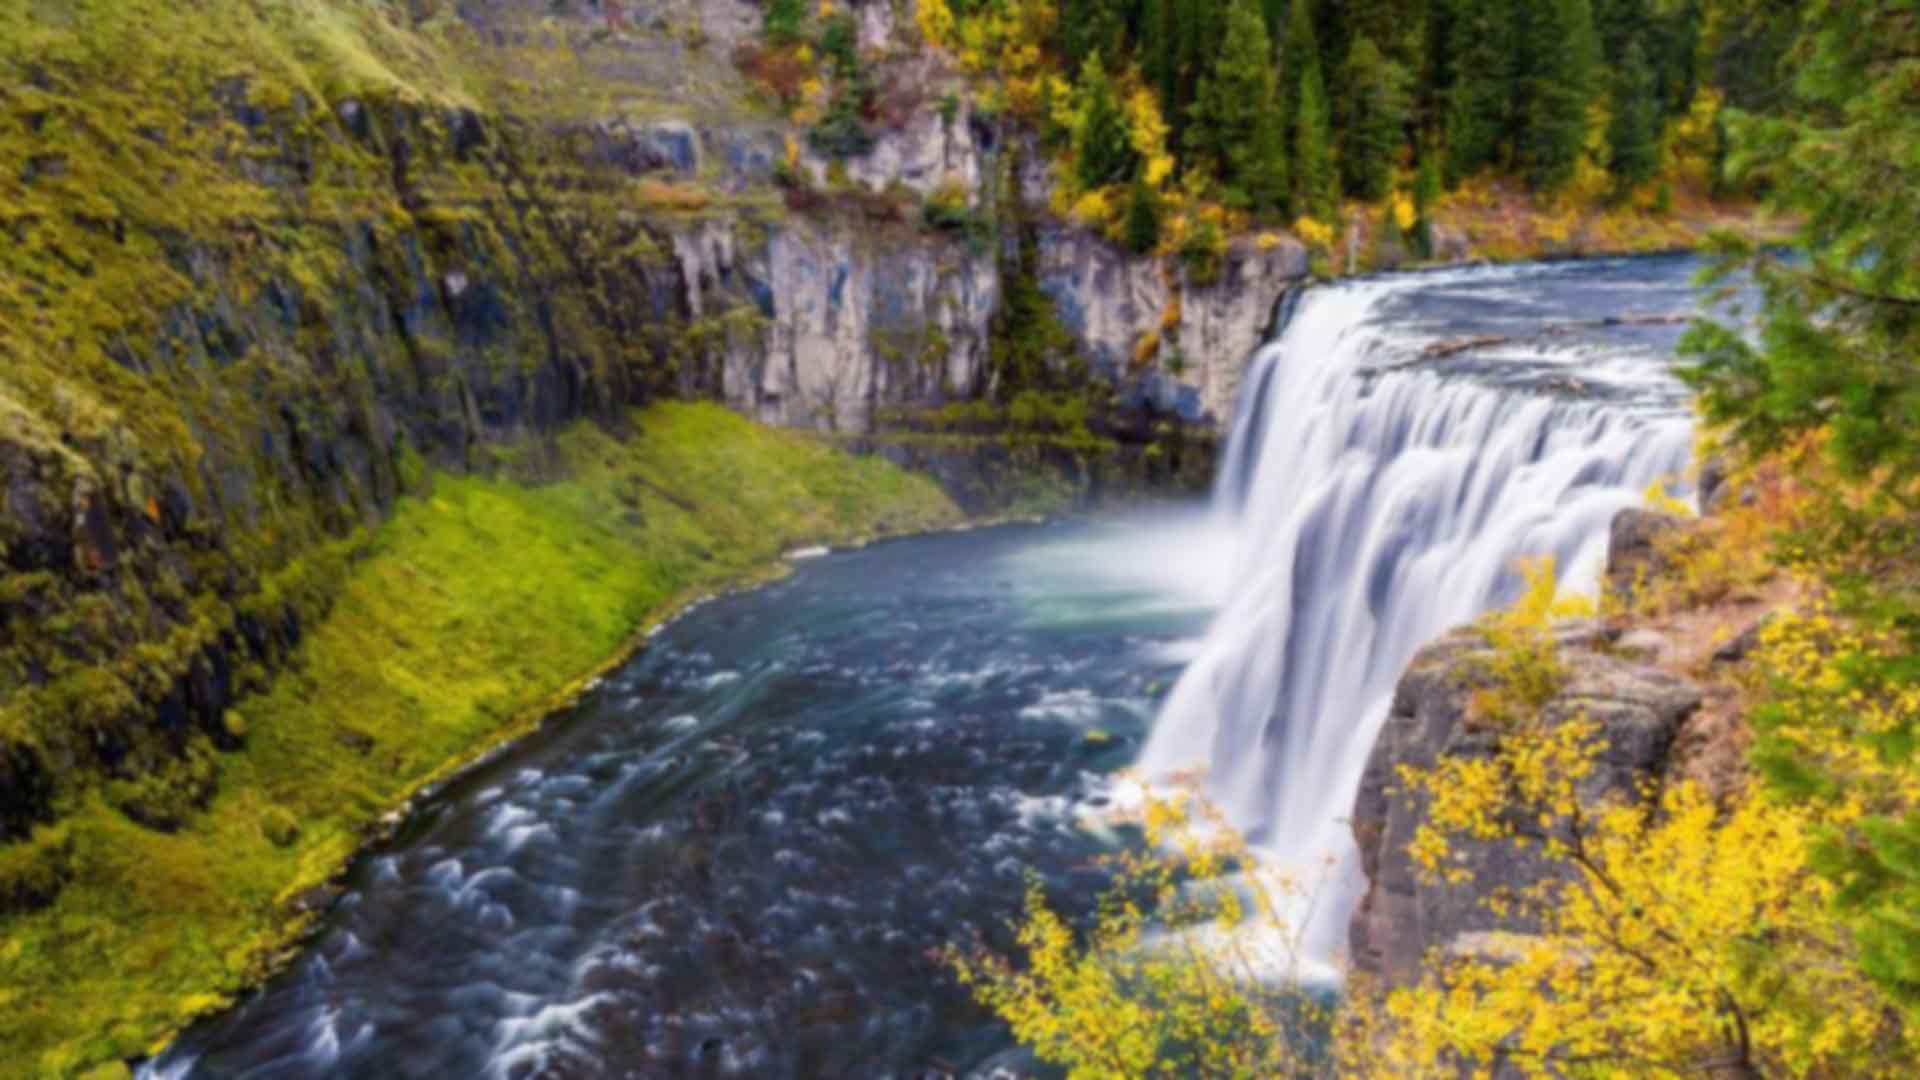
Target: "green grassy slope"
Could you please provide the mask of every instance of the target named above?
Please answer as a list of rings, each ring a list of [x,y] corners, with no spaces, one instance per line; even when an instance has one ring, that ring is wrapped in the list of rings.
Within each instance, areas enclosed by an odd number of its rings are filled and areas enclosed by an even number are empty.
[[[70,1075],[152,1051],[176,1028],[258,977],[306,921],[294,901],[341,866],[380,814],[476,751],[518,730],[690,593],[762,575],[791,546],[953,525],[959,514],[931,483],[871,459],[853,459],[799,435],[762,429],[712,406],[662,404],[633,415],[633,436],[618,439],[583,423],[536,452],[566,479],[543,484],[441,475],[385,523],[313,554],[342,578],[330,616],[310,629],[292,668],[228,718],[248,743],[243,753],[202,753],[218,769],[217,794],[172,835],[141,827],[97,795],[64,823],[72,836],[71,879],[50,909],[0,922],[0,1058],[8,1075]]]

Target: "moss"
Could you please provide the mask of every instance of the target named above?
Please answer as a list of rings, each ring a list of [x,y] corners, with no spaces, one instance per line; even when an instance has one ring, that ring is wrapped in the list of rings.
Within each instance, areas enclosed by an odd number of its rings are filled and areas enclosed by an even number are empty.
[[[28,839],[19,843],[0,846],[0,912],[30,910],[41,907],[53,901],[70,876],[73,852],[73,837],[70,829],[63,825],[37,827]]]
[[[341,574],[337,598],[307,633],[293,668],[245,706],[246,751],[219,755],[219,788],[202,810],[185,802],[178,831],[163,834],[137,825],[101,794],[88,798],[71,817],[72,877],[52,907],[0,923],[0,1057],[26,1074],[64,1075],[147,1052],[194,1015],[220,1005],[259,976],[304,923],[293,900],[337,871],[381,813],[487,745],[522,729],[564,690],[692,592],[759,575],[793,546],[948,525],[959,514],[931,483],[875,460],[850,458],[805,435],[761,429],[712,405],[659,405],[631,417],[634,437],[622,441],[589,424],[570,428],[545,449],[563,478],[535,487],[497,479],[434,476],[429,495],[403,502],[389,522],[340,543],[355,559],[331,548],[267,587],[268,603],[297,604],[313,579]]]

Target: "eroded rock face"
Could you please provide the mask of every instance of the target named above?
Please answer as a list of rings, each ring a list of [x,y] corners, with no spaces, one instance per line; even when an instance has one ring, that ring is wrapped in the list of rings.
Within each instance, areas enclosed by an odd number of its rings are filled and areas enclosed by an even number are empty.
[[[1425,814],[1425,799],[1403,792],[1398,772],[1403,766],[1427,770],[1444,757],[1486,758],[1496,752],[1496,732],[1468,722],[1468,706],[1490,655],[1479,632],[1469,628],[1455,631],[1421,652],[1401,679],[1390,714],[1367,765],[1351,819],[1369,886],[1349,925],[1352,968],[1392,986],[1418,981],[1434,951],[1459,948],[1490,932],[1529,933],[1538,927],[1526,917],[1496,918],[1482,901],[1497,889],[1519,889],[1567,872],[1533,851],[1502,842],[1454,842],[1473,878],[1456,886],[1425,880],[1406,850]],[[1657,669],[1603,652],[1607,633],[1595,622],[1564,626],[1558,634],[1568,675],[1564,686],[1543,711],[1550,726],[1583,714],[1600,725],[1604,748],[1578,792],[1584,807],[1597,808],[1612,800],[1638,798],[1642,782],[1663,772],[1676,731],[1703,700],[1699,687]]]
[[[1660,539],[1686,526],[1686,520],[1676,515],[1641,509],[1629,509],[1619,513],[1612,522],[1609,542],[1607,578],[1608,587],[1615,595],[1629,595],[1635,587],[1659,574],[1667,566],[1667,557],[1660,545]]]

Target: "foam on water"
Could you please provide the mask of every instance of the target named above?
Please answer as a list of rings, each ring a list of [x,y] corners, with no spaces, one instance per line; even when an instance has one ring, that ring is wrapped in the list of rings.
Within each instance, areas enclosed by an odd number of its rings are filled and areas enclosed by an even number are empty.
[[[1688,464],[1692,437],[1680,390],[1660,352],[1605,340],[1504,345],[1495,358],[1474,357],[1469,374],[1433,370],[1420,350],[1440,335],[1407,317],[1409,295],[1441,287],[1480,295],[1487,286],[1470,272],[1365,281],[1317,290],[1300,303],[1280,336],[1257,354],[1244,385],[1214,500],[1220,530],[1234,537],[1230,597],[1162,710],[1139,764],[1149,778],[1205,770],[1205,791],[1280,868],[1325,882],[1317,895],[1299,905],[1299,944],[1312,964],[1327,966],[1339,953],[1358,877],[1356,852],[1345,820],[1399,674],[1422,643],[1515,595],[1521,558],[1552,556],[1570,587],[1593,587],[1602,569],[1609,521],[1655,481],[1681,476]],[[1543,392],[1526,373],[1541,366],[1574,367],[1594,391],[1574,397]],[[1508,271],[1480,272],[1489,282],[1510,280]]]

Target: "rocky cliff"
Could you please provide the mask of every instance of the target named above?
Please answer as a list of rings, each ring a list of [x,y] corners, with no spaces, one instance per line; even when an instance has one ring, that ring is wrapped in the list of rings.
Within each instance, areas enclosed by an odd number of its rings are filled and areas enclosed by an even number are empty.
[[[1680,563],[1724,541],[1719,484],[1702,484],[1700,503],[1708,517],[1691,519],[1642,509],[1624,510],[1612,522],[1606,578],[1618,612],[1554,627],[1555,689],[1538,713],[1545,732],[1576,718],[1597,724],[1595,768],[1576,785],[1580,812],[1589,821],[1604,806],[1640,802],[1670,783],[1692,782],[1718,800],[1740,791],[1746,776],[1745,684],[1740,671],[1773,611],[1797,603],[1796,583],[1782,577],[1700,592]],[[1451,882],[1423,870],[1408,846],[1427,817],[1429,798],[1406,784],[1403,769],[1429,771],[1443,759],[1491,759],[1506,732],[1474,716],[1475,698],[1498,669],[1484,628],[1466,627],[1450,633],[1418,653],[1397,686],[1390,713],[1368,761],[1351,819],[1368,886],[1349,923],[1349,959],[1354,971],[1391,987],[1419,981],[1448,956],[1483,955],[1539,928],[1524,905],[1490,906],[1489,897],[1523,895],[1528,886],[1575,873],[1568,860],[1544,858],[1539,845],[1517,846],[1510,838],[1450,841],[1464,874]]]
[[[1469,720],[1472,694],[1485,685],[1490,653],[1482,631],[1470,627],[1447,635],[1418,654],[1398,686],[1388,719],[1369,759],[1351,820],[1369,886],[1349,925],[1349,960],[1354,971],[1394,986],[1419,980],[1437,956],[1476,949],[1489,933],[1525,934],[1538,929],[1524,912],[1498,914],[1484,901],[1501,890],[1516,894],[1551,877],[1575,874],[1568,863],[1504,840],[1455,843],[1466,878],[1455,884],[1424,874],[1407,849],[1425,816],[1426,797],[1409,793],[1400,778],[1402,768],[1429,770],[1443,757],[1492,758],[1500,732]],[[1591,811],[1615,800],[1641,798],[1647,784],[1662,776],[1678,731],[1703,701],[1700,688],[1658,668],[1611,653],[1615,635],[1596,622],[1562,626],[1556,634],[1566,677],[1542,715],[1549,729],[1579,715],[1601,725],[1594,770],[1577,785],[1581,805]]]
[[[729,0],[666,5],[644,20],[631,7],[498,1],[460,6],[356,4],[315,12],[81,3],[56,18],[37,5],[0,12],[7,80],[0,143],[19,167],[0,170],[0,418],[0,841],[21,835],[85,778],[172,772],[196,737],[230,748],[243,739],[226,715],[326,611],[344,563],[318,554],[329,541],[382,518],[432,470],[538,469],[541,441],[580,418],[620,431],[631,406],[657,396],[717,398],[763,421],[872,436],[893,407],[932,408],[993,390],[989,338],[1010,239],[1004,232],[931,228],[921,198],[957,183],[983,218],[999,212],[991,188],[1009,137],[965,109],[946,117],[926,102],[947,75],[888,4],[856,4],[863,39],[899,86],[923,76],[930,85],[851,162],[791,151],[792,131],[755,104],[730,55],[757,30],[758,7]],[[1236,248],[1213,283],[1192,285],[1177,265],[1133,258],[1075,228],[1038,224],[1039,278],[1093,369],[1108,378],[1136,445],[1150,449],[1170,418],[1196,424],[1226,414],[1240,366],[1279,295],[1306,271],[1294,244]],[[895,457],[970,474],[959,450],[894,444]],[[1076,469],[1108,442],[1053,453]]]

